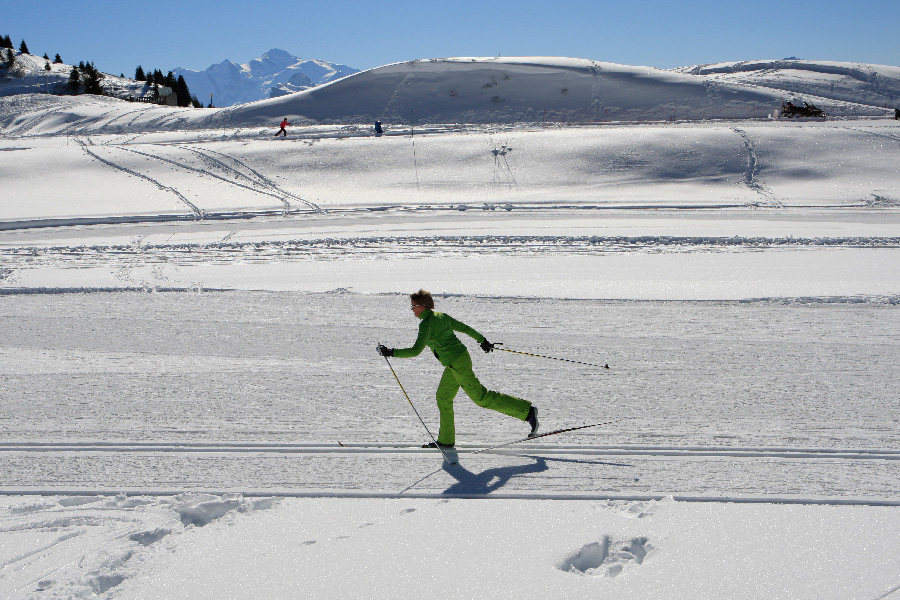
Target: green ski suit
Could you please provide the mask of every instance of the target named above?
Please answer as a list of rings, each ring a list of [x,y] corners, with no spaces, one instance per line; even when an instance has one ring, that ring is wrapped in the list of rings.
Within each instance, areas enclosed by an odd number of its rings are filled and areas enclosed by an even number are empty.
[[[473,371],[471,357],[466,347],[455,335],[456,331],[466,334],[480,343],[485,342],[485,337],[469,326],[445,314],[427,308],[418,315],[421,320],[417,338],[413,347],[393,349],[393,357],[406,358],[418,356],[427,345],[445,368],[436,392],[436,398],[440,416],[440,428],[437,440],[440,444],[455,445],[455,430],[453,401],[460,388],[478,405],[526,421],[532,403],[519,398],[486,389],[479,381]]]

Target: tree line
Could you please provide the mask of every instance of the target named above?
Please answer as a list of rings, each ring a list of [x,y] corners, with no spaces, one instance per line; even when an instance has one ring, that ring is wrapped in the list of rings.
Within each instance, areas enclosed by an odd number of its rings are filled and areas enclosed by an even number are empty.
[[[150,73],[145,73],[142,66],[138,65],[135,71],[134,80],[146,82],[146,85],[164,86],[173,90],[176,95],[178,106],[189,106],[192,104],[197,107],[202,107],[200,101],[195,96],[191,94],[184,78],[180,75],[176,78],[170,70],[164,77],[160,69],[156,69]]]
[[[176,96],[176,105],[183,107],[193,106],[202,107],[202,103],[190,92],[183,76],[175,77],[171,71],[165,76],[158,68],[147,75],[141,66],[137,66],[134,80],[145,82],[145,86],[153,88],[154,95],[158,97],[158,87],[163,86],[170,88]],[[73,94],[85,93],[99,95],[104,95],[105,91],[102,82],[106,76],[95,68],[94,63],[81,61],[77,66],[73,66],[66,87],[67,92]],[[9,35],[0,36],[0,50],[6,50],[0,53],[0,67],[4,68],[9,72],[15,72],[16,62],[15,48]],[[18,49],[21,54],[31,54],[25,41],[23,39]],[[43,57],[46,61],[44,70],[51,71],[50,60],[46,52]],[[63,60],[57,52],[53,61],[54,64],[63,64]]]
[[[7,50],[5,58],[0,52],[0,60],[7,69],[13,69],[15,65],[15,56],[13,44],[9,35],[0,36],[0,50]],[[23,39],[18,49],[21,54],[31,54],[26,43]],[[45,66],[46,70],[50,71],[50,59],[46,52],[43,56],[46,62]],[[54,64],[64,64],[61,56],[57,53],[53,61]]]

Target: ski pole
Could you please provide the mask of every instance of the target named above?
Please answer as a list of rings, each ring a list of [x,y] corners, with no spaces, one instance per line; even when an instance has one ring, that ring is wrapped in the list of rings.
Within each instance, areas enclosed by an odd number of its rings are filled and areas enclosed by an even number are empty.
[[[447,462],[452,464],[450,460],[444,452],[418,412],[404,388],[386,355],[384,357],[402,392],[425,429],[428,434]]]
[[[495,347],[503,344],[501,343],[494,343],[495,349],[506,352],[519,354],[529,356],[561,361],[590,366],[606,369],[610,369],[608,363],[602,365],[573,360],[542,355]]]

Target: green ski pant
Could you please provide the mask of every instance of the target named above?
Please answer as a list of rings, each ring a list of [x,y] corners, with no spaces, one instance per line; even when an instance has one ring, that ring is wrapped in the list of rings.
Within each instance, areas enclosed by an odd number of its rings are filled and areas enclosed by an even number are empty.
[[[479,406],[497,411],[503,414],[526,421],[532,403],[522,399],[486,389],[477,378],[472,369],[471,355],[467,352],[446,366],[436,392],[436,398],[440,416],[440,428],[437,442],[444,444],[455,444],[455,430],[453,402],[460,388]]]

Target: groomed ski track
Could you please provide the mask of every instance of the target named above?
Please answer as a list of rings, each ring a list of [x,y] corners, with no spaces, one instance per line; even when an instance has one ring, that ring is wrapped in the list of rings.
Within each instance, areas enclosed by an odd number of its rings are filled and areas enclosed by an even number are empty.
[[[19,443],[0,443],[0,455],[7,464],[18,466],[15,486],[0,486],[2,495],[175,495],[190,491],[220,494],[237,492],[249,497],[273,496],[307,498],[458,498],[476,499],[615,500],[647,501],[670,497],[676,501],[840,505],[900,506],[900,500],[891,484],[900,468],[900,451],[821,448],[547,444],[527,443],[475,453],[490,447],[485,444],[457,444],[460,464],[446,465],[435,451],[392,443],[159,443],[151,442]],[[119,486],[111,487],[101,481],[112,473]],[[150,461],[158,466],[157,473],[139,466]],[[768,480],[765,494],[758,494],[759,480]],[[842,486],[849,476],[854,486]]]
[[[456,448],[461,457],[476,452],[511,455],[579,455],[606,456],[745,457],[792,459],[818,459],[833,458],[867,460],[900,460],[900,450],[847,450],[827,448],[811,449],[780,447],[766,448],[702,447],[628,446],[542,445],[538,443],[521,443],[493,449],[490,444],[458,444]],[[46,442],[22,443],[0,443],[0,452],[194,452],[217,453],[260,453],[336,455],[371,454],[409,454],[433,456],[435,451],[414,446],[392,443],[375,443],[359,444],[351,443],[325,444],[309,443],[287,444],[253,443],[249,444],[204,442],[198,443],[111,442],[60,443]]]
[[[486,320],[510,347],[556,357],[610,364],[611,370],[497,353],[472,355],[491,384],[533,399],[542,410],[542,428],[549,430],[617,419],[616,423],[474,454],[479,450],[522,437],[524,424],[486,412],[461,397],[457,404],[459,464],[447,466],[438,452],[418,448],[428,438],[374,347],[380,341],[398,343],[413,338],[407,299],[399,294],[251,292],[193,293],[29,293],[4,296],[4,412],[0,419],[0,495],[144,496],[201,493],[323,498],[627,499],[887,505],[900,504],[895,354],[898,325],[896,304],[820,301],[738,302],[636,302],[447,296],[439,300],[449,313],[479,323]],[[398,364],[398,376],[429,427],[439,421],[433,397],[440,366],[425,356]]]

